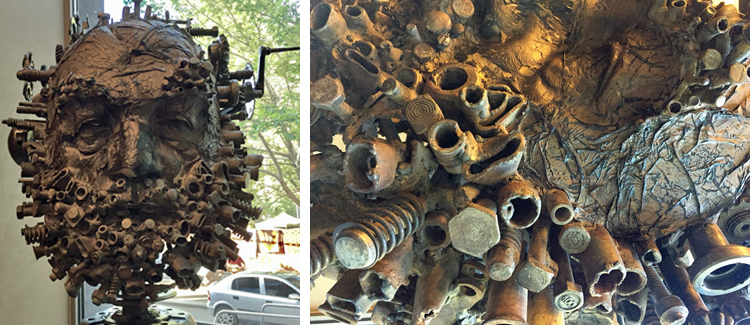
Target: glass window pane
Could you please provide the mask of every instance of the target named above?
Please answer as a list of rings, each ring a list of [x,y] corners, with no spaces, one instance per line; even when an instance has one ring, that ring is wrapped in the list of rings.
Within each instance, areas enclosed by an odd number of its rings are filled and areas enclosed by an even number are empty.
[[[260,294],[259,279],[254,277],[249,277],[245,278],[238,278],[233,281],[232,289],[250,293]]]
[[[280,281],[272,279],[266,278],[264,281],[266,291],[266,295],[274,296],[279,297],[288,298],[289,295],[293,293],[297,293],[296,291],[286,284]]]

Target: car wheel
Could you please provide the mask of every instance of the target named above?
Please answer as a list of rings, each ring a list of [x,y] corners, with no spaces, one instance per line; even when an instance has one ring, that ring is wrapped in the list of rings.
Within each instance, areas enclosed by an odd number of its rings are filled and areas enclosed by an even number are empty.
[[[224,310],[228,310],[230,311],[233,309],[226,307],[220,307],[216,312],[217,317],[216,315],[214,322],[215,323],[220,324],[233,325],[237,325],[239,324],[237,315],[232,313],[219,313]]]

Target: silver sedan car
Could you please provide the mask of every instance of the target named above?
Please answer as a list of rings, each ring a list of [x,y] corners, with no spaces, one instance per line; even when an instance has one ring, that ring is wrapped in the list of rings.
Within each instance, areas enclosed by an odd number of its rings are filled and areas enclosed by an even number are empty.
[[[222,310],[260,312],[272,314],[291,315],[300,316],[300,277],[295,274],[271,274],[243,272],[226,277],[208,288],[208,298],[207,307],[210,314],[215,317],[215,322],[221,324],[230,324],[235,325],[240,323],[263,324],[300,324],[299,318],[283,318],[279,317],[239,315],[232,313],[218,313]]]

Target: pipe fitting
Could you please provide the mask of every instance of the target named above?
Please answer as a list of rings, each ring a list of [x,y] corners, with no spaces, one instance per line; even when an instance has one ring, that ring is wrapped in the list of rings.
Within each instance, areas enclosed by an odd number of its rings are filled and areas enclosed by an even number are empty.
[[[575,255],[582,267],[588,286],[587,290],[592,297],[597,297],[607,294],[612,294],[625,278],[626,271],[615,242],[606,229],[602,226],[598,224],[586,224],[585,226],[591,236],[591,240],[587,248],[582,252]]]
[[[402,159],[400,154],[392,146],[387,143],[373,140],[358,139],[350,143],[347,147],[344,165],[344,171],[346,178],[348,187],[354,191],[360,193],[374,193],[384,189],[391,185],[395,179],[397,166]]]
[[[431,76],[425,84],[424,92],[430,95],[444,111],[445,115],[449,118],[453,118],[460,113],[456,108],[460,107],[459,94],[461,89],[469,86],[478,84],[478,73],[475,67],[461,63],[452,63],[441,66],[433,72]]]
[[[469,159],[465,161],[462,166],[462,176],[468,181],[483,185],[495,185],[503,181],[516,172],[525,151],[525,137],[519,132],[514,132],[509,134],[496,136],[489,139],[484,139],[481,144],[470,140],[470,144],[466,151],[469,152]]]
[[[498,224],[496,203],[488,199],[483,199],[475,204],[471,203],[450,220],[448,224],[452,244],[455,249],[469,255],[480,257],[490,249],[497,244],[501,237]]]
[[[616,240],[617,247],[625,269],[625,276],[622,282],[617,289],[618,294],[622,296],[632,295],[644,288],[647,283],[646,275],[635,249],[631,243],[620,240]]]
[[[392,78],[388,78],[383,82],[381,90],[382,92],[398,105],[405,105],[417,97],[417,93],[403,84],[396,79]]]
[[[373,36],[377,34],[371,21],[366,11],[361,7],[357,5],[348,5],[343,8],[342,15],[348,26],[351,30],[355,30],[366,35]]]
[[[420,231],[418,237],[420,242],[426,242],[428,249],[432,250],[438,248],[444,248],[451,244],[451,239],[448,223],[449,217],[443,212],[435,212],[427,216],[424,225]]]
[[[532,231],[528,254],[526,260],[521,264],[517,279],[518,284],[526,288],[530,291],[538,293],[548,287],[557,273],[558,269],[557,263],[550,258],[548,253],[549,231],[551,221],[547,218],[543,218],[535,223]]]
[[[694,263],[688,268],[694,286],[698,293],[709,296],[722,295],[736,291],[750,284],[750,248],[738,245],[732,245],[728,243],[721,230],[716,224],[704,224],[694,226],[686,230],[691,250],[696,259]]]
[[[641,324],[645,316],[649,294],[648,288],[644,288],[639,291],[631,295],[627,296],[619,295],[617,298],[617,308],[616,313],[624,318],[627,324]]]
[[[369,96],[380,90],[384,81],[393,77],[384,72],[371,60],[365,57],[360,51],[353,49],[347,49],[344,53],[345,60],[344,63],[344,67],[347,76],[351,78],[352,83],[354,87],[359,89],[363,95]]]
[[[434,123],[427,133],[428,142],[439,163],[451,174],[461,174],[462,167],[464,160],[465,151],[467,146],[467,137],[471,136],[471,133],[464,133],[460,128],[457,122],[453,120],[444,119]]]
[[[573,220],[575,213],[566,193],[563,191],[557,189],[553,189],[546,192],[545,195],[545,205],[552,222],[558,225],[564,225],[569,223]]]
[[[634,243],[634,245],[643,265],[652,265],[660,263],[662,260],[662,255],[652,236],[648,235],[644,235],[645,240],[638,241]]]
[[[344,39],[349,32],[346,22],[340,13],[333,6],[323,1],[312,10],[310,19],[311,25],[311,33],[329,48],[331,48],[340,40]]]
[[[460,88],[459,95],[462,110],[470,119],[476,123],[478,123],[490,117],[490,106],[486,90],[478,85],[469,85],[468,87]]]
[[[718,15],[714,15],[710,20],[706,21],[706,23],[700,28],[696,34],[697,41],[701,44],[705,44],[712,40],[716,36],[727,32],[730,26],[727,18]]]
[[[507,224],[511,227],[519,229],[528,228],[538,220],[541,207],[541,202],[538,193],[531,183],[525,180],[513,180],[501,188],[497,195],[498,211]]]

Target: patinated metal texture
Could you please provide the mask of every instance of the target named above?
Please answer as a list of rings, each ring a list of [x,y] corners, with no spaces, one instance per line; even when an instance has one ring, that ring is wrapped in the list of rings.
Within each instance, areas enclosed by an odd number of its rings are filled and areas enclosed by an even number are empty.
[[[750,139],[748,58],[750,54],[750,26],[742,12],[750,7],[696,0],[655,1],[379,0],[346,1],[320,0],[311,2],[311,84],[336,84],[324,97],[317,86],[311,98],[336,97],[344,102],[325,106],[314,101],[311,146],[315,178],[311,180],[313,238],[337,227],[348,236],[331,237],[340,264],[325,255],[311,262],[318,271],[325,262],[330,270],[371,267],[406,236],[414,235],[410,276],[423,285],[400,287],[388,305],[391,316],[408,312],[411,299],[421,302],[411,310],[414,322],[452,322],[462,324],[493,323],[559,322],[558,310],[566,310],[566,324],[615,324],[619,316],[629,323],[658,323],[703,322],[722,308],[720,297],[703,309],[696,294],[725,296],[750,284],[749,257],[750,221],[748,192]],[[460,251],[459,267],[481,256],[490,282],[481,300],[465,308],[449,289],[429,284],[452,274],[446,264],[436,264],[434,257]],[[424,203],[424,209],[395,208],[412,195]],[[666,253],[670,260],[663,273],[680,276],[663,284],[659,268]],[[426,214],[430,228],[410,229]],[[692,315],[678,299],[689,296]],[[407,317],[378,323],[405,324]],[[647,298],[654,297],[653,314],[647,310]],[[346,114],[326,107],[344,107]],[[325,277],[342,273],[319,271]],[[451,283],[460,287],[460,274]]]

